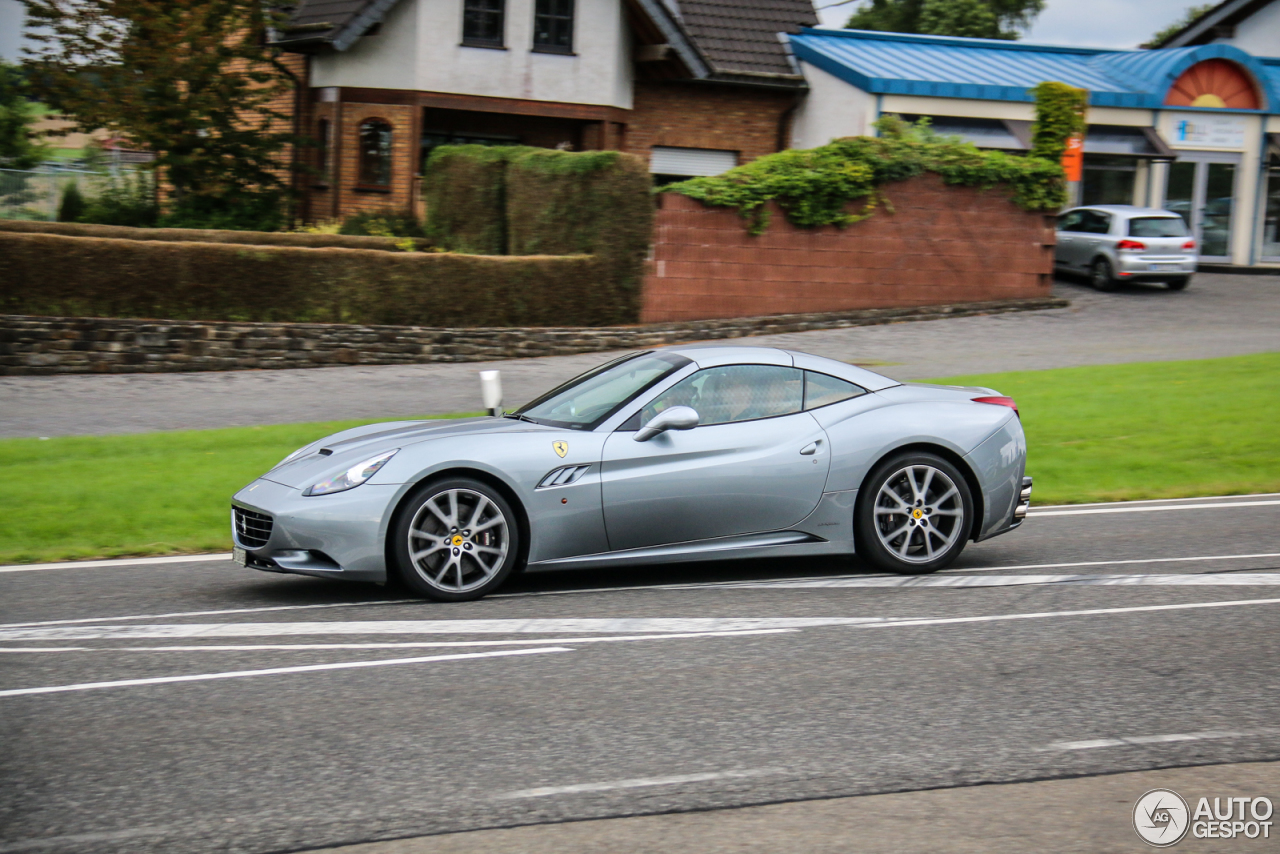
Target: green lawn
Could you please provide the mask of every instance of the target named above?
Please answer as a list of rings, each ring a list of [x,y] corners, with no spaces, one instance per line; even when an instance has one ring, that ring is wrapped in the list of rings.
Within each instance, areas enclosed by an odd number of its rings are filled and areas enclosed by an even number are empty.
[[[0,564],[92,557],[229,550],[229,497],[295,449],[326,435],[369,422],[360,420],[106,436],[0,440],[0,472],[9,486],[0,495]]]
[[[990,386],[1018,399],[1029,440],[1029,473],[1035,477],[1037,504],[1274,491],[1280,489],[1280,359],[1280,353],[1200,361],[1147,363],[946,378],[944,382]],[[351,421],[96,437],[0,440],[0,470],[9,486],[0,496],[0,563],[87,557],[211,551],[229,549],[228,497],[295,448],[322,436],[366,421]]]
[[[1260,355],[1195,361],[1140,363],[945,378],[944,383],[988,386],[1017,399],[1028,440],[1028,473],[1035,478],[1034,503],[1072,503],[1280,491],[1280,352]]]

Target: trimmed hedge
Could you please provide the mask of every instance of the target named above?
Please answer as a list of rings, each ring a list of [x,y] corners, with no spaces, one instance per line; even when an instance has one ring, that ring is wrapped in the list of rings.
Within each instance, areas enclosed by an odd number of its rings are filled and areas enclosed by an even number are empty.
[[[12,220],[0,220],[0,232],[40,233],[76,237],[107,238],[143,241],[218,243],[247,245],[366,249],[396,251],[405,238],[321,234],[166,228],[140,228],[80,223]],[[432,249],[433,242],[425,239],[414,239],[415,247],[420,250]]]
[[[526,147],[511,159],[507,174],[506,215],[509,251],[516,255],[568,254],[577,253],[598,255],[612,273],[615,285],[629,295],[627,305],[621,306],[620,321],[638,317],[644,262],[652,237],[654,210],[649,172],[641,158],[613,151],[574,153]]]
[[[503,257],[330,248],[308,248],[79,237],[0,231],[0,313],[8,314],[292,322],[346,322],[383,325],[472,326],[595,326],[615,322],[627,298],[596,257],[579,255],[548,257]]]
[[[525,149],[517,146],[449,145],[436,148],[431,154],[425,167],[423,192],[427,216],[427,234],[443,248],[454,251],[490,255],[507,255],[506,188],[508,162],[517,153]]]

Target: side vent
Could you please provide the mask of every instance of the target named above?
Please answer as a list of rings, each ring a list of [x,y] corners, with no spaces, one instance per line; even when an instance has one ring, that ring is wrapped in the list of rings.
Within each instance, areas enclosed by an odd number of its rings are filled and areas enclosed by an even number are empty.
[[[537,487],[539,489],[557,486],[570,485],[578,480],[592,467],[588,465],[576,465],[561,467],[551,471],[540,481]]]

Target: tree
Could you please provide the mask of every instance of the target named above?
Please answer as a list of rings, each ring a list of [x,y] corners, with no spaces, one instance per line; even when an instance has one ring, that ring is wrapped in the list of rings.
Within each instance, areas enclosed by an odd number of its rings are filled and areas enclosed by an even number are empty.
[[[36,117],[34,107],[26,96],[28,91],[24,76],[18,68],[0,62],[0,167],[23,170],[37,165],[46,156],[47,148],[41,144],[31,126]]]
[[[1027,28],[1044,7],[1046,0],[870,0],[869,4],[858,8],[846,23],[845,28],[906,33],[1008,39],[1018,39],[1019,31]]]
[[[284,114],[275,107],[290,89],[290,77],[276,54],[266,46],[266,32],[275,22],[266,4],[253,0],[25,0],[33,48],[28,50],[33,86],[43,99],[87,132],[102,127],[155,154],[151,168],[158,170],[171,188],[176,210],[224,218],[238,210],[261,212],[266,201],[282,198],[286,166],[278,157],[290,139]]]
[[[1211,2],[1200,5],[1194,5],[1187,7],[1179,18],[1154,34],[1145,46],[1158,47],[1165,41],[1215,7],[1216,3]]]

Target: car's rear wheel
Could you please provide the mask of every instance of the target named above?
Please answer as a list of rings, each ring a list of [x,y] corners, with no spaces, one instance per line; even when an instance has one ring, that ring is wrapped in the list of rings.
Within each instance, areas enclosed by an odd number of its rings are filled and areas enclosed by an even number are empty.
[[[901,574],[927,574],[946,567],[959,555],[968,540],[974,514],[972,497],[965,478],[952,463],[934,454],[917,452],[895,455],[880,463],[867,480],[855,508],[855,543],[858,554],[880,569]]]
[[[520,559],[519,530],[515,514],[505,498],[490,486],[469,478],[456,478],[426,484],[410,497],[398,517],[391,533],[396,574],[403,584],[416,594],[440,601],[464,601],[478,599],[500,586],[514,571]]]
[[[1169,290],[1180,291],[1187,289],[1191,277],[1187,276],[1183,277],[1170,278],[1166,283]]]
[[[1115,290],[1118,284],[1113,275],[1111,263],[1102,257],[1094,261],[1091,267],[1090,281],[1095,289],[1102,292],[1111,292]]]

